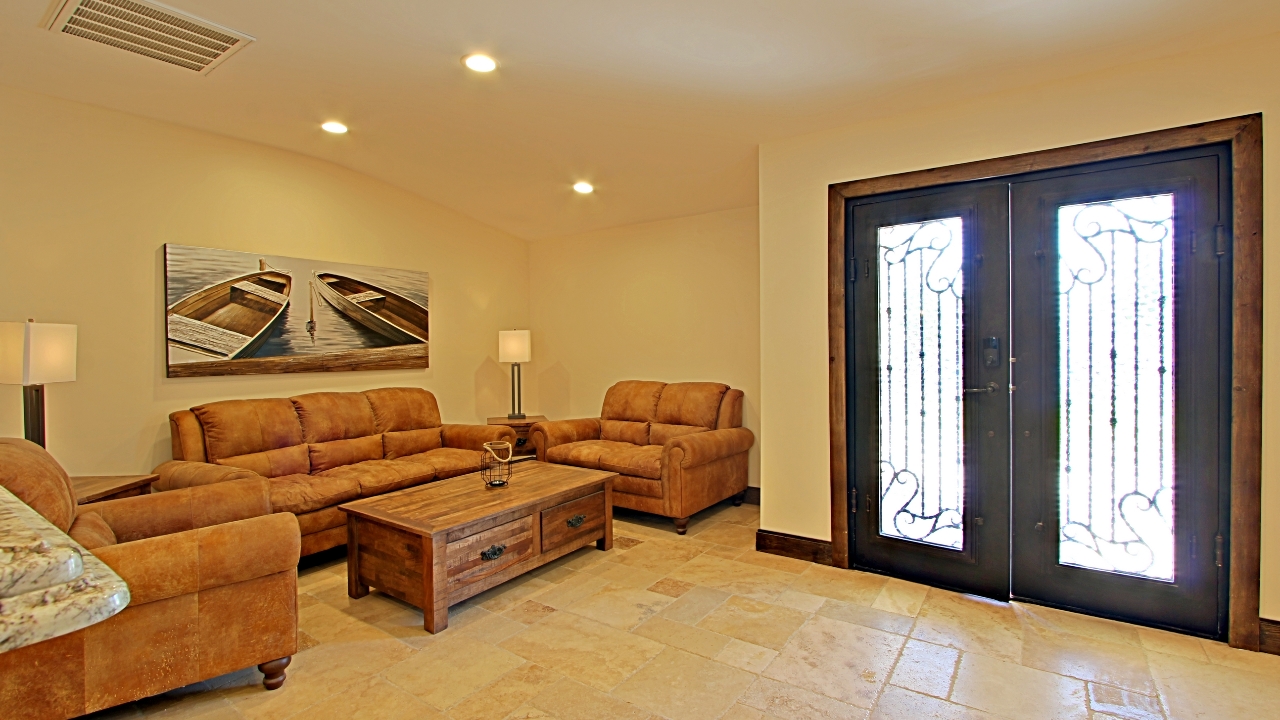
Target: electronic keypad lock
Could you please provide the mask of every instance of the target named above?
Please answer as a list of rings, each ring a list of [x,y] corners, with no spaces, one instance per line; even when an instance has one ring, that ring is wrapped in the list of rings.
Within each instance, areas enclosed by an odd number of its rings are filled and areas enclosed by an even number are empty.
[[[982,340],[982,354],[984,367],[988,369],[995,369],[999,367],[1002,361],[1000,350],[1000,340],[996,337],[987,337]]]

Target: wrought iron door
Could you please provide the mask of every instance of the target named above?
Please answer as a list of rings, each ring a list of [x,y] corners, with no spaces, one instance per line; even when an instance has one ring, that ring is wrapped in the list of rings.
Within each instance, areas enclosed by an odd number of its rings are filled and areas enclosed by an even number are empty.
[[[991,183],[851,203],[847,225],[851,230],[847,324],[851,366],[849,434],[854,564],[949,588],[1008,599],[1009,456],[1009,398],[1007,386],[1008,296],[1008,238],[1007,183]]]

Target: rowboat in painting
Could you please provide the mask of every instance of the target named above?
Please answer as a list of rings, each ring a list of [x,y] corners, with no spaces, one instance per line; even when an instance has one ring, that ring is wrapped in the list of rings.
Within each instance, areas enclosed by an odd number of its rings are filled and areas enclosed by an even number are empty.
[[[227,360],[252,357],[263,345],[283,316],[288,305],[292,282],[292,275],[287,271],[270,268],[264,260],[259,260],[260,271],[235,277],[198,290],[168,306],[166,314],[168,343],[170,348],[196,354],[194,359],[208,357]]]
[[[316,272],[314,286],[319,295],[337,310],[352,320],[400,344],[426,343],[428,339],[428,310],[419,303],[370,283],[342,275]]]

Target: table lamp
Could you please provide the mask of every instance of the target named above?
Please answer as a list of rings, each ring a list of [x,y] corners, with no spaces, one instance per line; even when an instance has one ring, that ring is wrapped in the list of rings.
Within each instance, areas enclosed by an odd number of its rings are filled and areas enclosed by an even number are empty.
[[[0,322],[0,384],[23,385],[25,438],[41,446],[45,446],[45,413],[44,384],[75,381],[76,375],[77,325],[36,323],[32,319],[24,323],[14,322]]]
[[[522,401],[521,374],[520,363],[529,362],[531,358],[531,334],[529,330],[499,331],[499,362],[512,363],[512,410],[507,419],[525,419],[525,415],[522,410]]]

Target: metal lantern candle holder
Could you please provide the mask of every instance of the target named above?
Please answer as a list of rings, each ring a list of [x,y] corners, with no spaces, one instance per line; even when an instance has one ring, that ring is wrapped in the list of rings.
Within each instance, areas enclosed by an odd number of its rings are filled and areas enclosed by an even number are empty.
[[[511,473],[511,467],[510,462],[513,456],[513,447],[511,443],[504,441],[494,441],[484,443],[483,448],[481,474],[486,485],[490,487],[503,487],[509,484]]]

